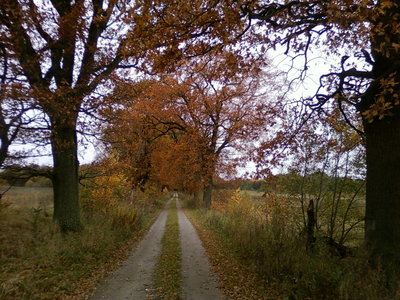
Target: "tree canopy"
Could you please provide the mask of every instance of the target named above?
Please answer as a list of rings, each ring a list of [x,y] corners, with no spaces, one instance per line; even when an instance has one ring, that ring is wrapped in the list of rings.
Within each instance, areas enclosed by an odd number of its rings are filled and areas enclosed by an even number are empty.
[[[229,153],[233,151],[238,155],[249,151],[254,140],[259,139],[265,127],[274,125],[278,104],[271,99],[269,104],[267,100],[274,92],[273,79],[261,69],[262,64],[249,64],[238,70],[236,61],[232,63],[235,58],[230,52],[221,55],[198,60],[181,67],[179,71],[162,75],[158,81],[141,81],[134,83],[122,83],[113,96],[122,99],[123,104],[108,132],[111,133],[111,142],[115,138],[114,145],[116,149],[125,149],[129,155],[123,154],[133,159],[138,158],[133,164],[137,175],[141,174],[145,176],[135,182],[150,178],[150,173],[155,172],[160,183],[177,187],[177,182],[181,182],[181,186],[193,191],[199,181],[206,190],[213,186],[213,177],[224,169],[228,171],[226,161]],[[269,97],[262,91],[267,81],[271,83],[269,87]],[[205,206],[210,206],[211,198],[204,197]],[[157,162],[151,162],[151,153],[159,153],[152,156]],[[197,182],[189,183],[188,177]],[[163,137],[161,141],[156,140]]]

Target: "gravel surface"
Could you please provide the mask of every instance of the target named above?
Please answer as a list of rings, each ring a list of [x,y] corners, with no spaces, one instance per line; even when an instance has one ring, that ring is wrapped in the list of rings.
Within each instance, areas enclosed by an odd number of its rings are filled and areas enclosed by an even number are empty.
[[[193,226],[180,207],[178,202],[178,213],[180,228],[180,233],[182,253],[182,266],[183,288],[183,300],[211,300],[224,299],[218,288],[217,279],[215,275],[211,272],[208,260],[205,254],[205,251],[197,234]]]
[[[164,233],[167,215],[167,208],[172,201],[177,203],[182,253],[182,289],[183,291],[182,300],[214,300],[225,299],[219,290],[216,277],[210,270],[210,266],[203,247],[199,238],[194,228],[182,210],[179,203],[177,195],[174,195],[138,246],[114,273],[104,279],[99,286],[90,300],[108,299],[113,300],[121,300],[125,299],[136,300],[145,300],[152,296],[153,284],[152,277],[156,263],[161,252],[161,240]]]
[[[136,248],[115,272],[106,278],[99,286],[95,293],[90,299],[93,300],[104,299],[117,300],[130,299],[145,300],[152,287],[152,275],[161,250],[161,240],[164,232],[167,215],[167,208],[171,200],[169,202],[159,216],[146,235]]]

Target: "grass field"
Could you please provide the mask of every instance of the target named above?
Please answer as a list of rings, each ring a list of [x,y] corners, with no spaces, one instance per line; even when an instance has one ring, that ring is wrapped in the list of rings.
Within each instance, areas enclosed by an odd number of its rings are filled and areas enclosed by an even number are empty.
[[[29,188],[18,188],[7,196],[16,196],[12,200],[14,204],[0,207],[0,299],[86,299],[87,295],[91,292],[99,279],[106,274],[126,258],[133,244],[140,240],[156,214],[160,209],[165,200],[160,200],[143,210],[122,202],[105,212],[92,210],[89,214],[83,211],[82,220],[85,228],[80,232],[63,234],[52,220],[48,202],[44,202],[49,195],[49,189]],[[37,205],[46,205],[44,209]],[[36,197],[28,198],[36,193]]]
[[[53,204],[53,189],[50,187],[13,187],[8,190],[8,186],[0,186],[0,191],[4,194],[1,201],[10,205],[11,208],[32,208],[51,209]]]

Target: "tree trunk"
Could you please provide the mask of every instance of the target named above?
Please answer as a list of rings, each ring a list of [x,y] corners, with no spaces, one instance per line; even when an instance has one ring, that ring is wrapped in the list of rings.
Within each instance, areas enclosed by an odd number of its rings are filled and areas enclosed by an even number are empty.
[[[212,198],[212,194],[213,186],[212,188],[212,183],[213,182],[209,183],[204,187],[203,194],[203,204],[206,209],[210,209],[211,207]]]
[[[203,197],[203,204],[206,209],[210,209],[212,200],[212,186],[210,185],[205,187],[204,186]]]
[[[398,108],[394,110],[394,117],[385,116],[382,120],[375,120],[371,123],[365,122],[367,172],[366,195],[366,208],[365,231],[367,245],[368,245],[375,262],[383,264],[384,268],[390,272],[396,270],[400,265],[400,153],[400,113]]]
[[[59,118],[56,120],[52,117],[52,145],[54,169],[53,185],[54,197],[54,211],[53,218],[59,224],[62,231],[79,231],[82,227],[80,219],[79,189],[78,170],[77,143],[76,122],[71,120]]]
[[[312,199],[311,199],[308,206],[307,211],[307,219],[306,238],[306,247],[308,251],[312,250],[314,245],[315,239],[314,234],[316,222],[315,217],[314,207],[314,203]]]
[[[199,207],[199,204],[201,200],[201,190],[197,190],[194,192],[193,199],[193,205],[194,209],[195,207]]]

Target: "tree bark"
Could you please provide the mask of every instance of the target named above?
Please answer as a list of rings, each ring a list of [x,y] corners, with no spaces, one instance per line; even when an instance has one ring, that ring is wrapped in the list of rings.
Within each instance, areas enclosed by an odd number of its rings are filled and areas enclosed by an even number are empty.
[[[206,151],[206,155],[202,158],[203,160],[203,178],[204,182],[203,191],[203,207],[207,209],[211,209],[212,197],[213,183],[213,179],[215,172],[215,167],[218,156],[216,156],[214,148],[210,149],[212,150],[208,149]]]
[[[201,200],[201,190],[197,190],[194,192],[193,201],[193,205],[194,209],[195,207],[199,207],[199,204]]]
[[[212,186],[206,186],[205,188],[204,186],[203,199],[203,204],[206,209],[210,209],[212,200]]]
[[[54,169],[53,183],[54,199],[54,211],[53,218],[59,224],[62,231],[78,231],[82,229],[80,217],[79,190],[78,170],[79,166],[77,154],[77,146],[76,117],[72,122],[67,118],[63,119],[60,117],[56,119],[52,118],[52,145]]]
[[[367,172],[366,195],[366,207],[365,232],[367,244],[372,252],[373,257],[379,258],[379,263],[385,264],[385,269],[398,268],[400,260],[400,114],[397,108],[393,117],[386,116],[381,120],[375,120],[371,123],[365,122]],[[392,266],[386,266],[387,262]]]
[[[306,238],[306,247],[308,251],[311,251],[313,248],[315,240],[315,238],[314,234],[316,222],[315,218],[314,205],[314,201],[311,199],[308,206],[307,211],[307,219]]]
[[[212,198],[212,194],[213,186],[212,179],[209,179],[204,187],[203,192],[203,205],[206,209],[210,209],[211,208]]]

